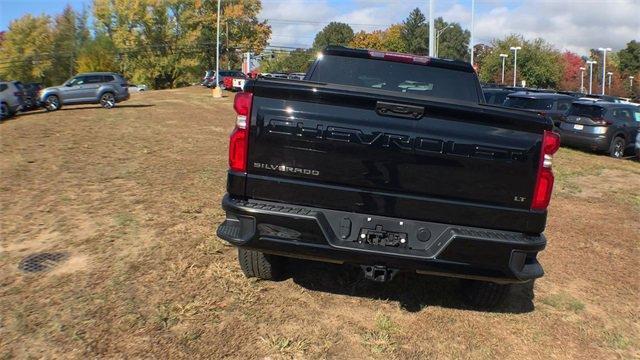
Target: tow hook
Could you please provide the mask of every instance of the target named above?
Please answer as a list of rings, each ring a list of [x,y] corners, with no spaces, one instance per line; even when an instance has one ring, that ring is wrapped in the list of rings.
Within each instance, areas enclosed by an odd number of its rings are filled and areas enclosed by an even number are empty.
[[[397,273],[398,273],[398,269],[390,269],[385,266],[375,265],[360,265],[364,273],[364,277],[369,280],[376,282],[386,282],[392,280]]]

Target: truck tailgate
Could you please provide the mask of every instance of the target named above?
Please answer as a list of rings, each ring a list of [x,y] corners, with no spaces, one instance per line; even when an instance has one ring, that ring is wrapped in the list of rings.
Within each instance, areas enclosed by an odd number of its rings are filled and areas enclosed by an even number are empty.
[[[373,90],[364,91],[349,86],[272,80],[259,80],[252,84],[253,102],[250,121],[248,166],[244,194],[237,194],[252,198],[304,205],[320,206],[332,209],[473,226],[537,233],[545,229],[546,211],[530,211],[533,190],[539,165],[543,131],[551,128],[551,124],[543,118],[522,112],[463,102],[438,101]]]

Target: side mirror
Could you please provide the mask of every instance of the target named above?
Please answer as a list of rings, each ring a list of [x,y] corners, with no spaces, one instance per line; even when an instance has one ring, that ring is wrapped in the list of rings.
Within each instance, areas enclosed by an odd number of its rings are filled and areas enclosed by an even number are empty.
[[[72,85],[71,83],[65,83],[64,86],[69,87],[73,86]]]

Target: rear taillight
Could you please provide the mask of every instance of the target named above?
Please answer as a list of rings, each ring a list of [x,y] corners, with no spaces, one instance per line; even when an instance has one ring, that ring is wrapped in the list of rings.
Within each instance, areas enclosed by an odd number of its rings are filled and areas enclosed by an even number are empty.
[[[600,117],[601,118],[593,118],[592,120],[595,124],[596,125],[603,126],[607,126],[612,125],[612,122]]]
[[[549,204],[552,192],[554,181],[554,176],[552,170],[552,156],[560,148],[560,137],[556,134],[550,131],[545,131],[544,133],[538,172],[531,207],[532,210],[545,210]]]
[[[248,131],[253,93],[240,92],[236,94],[234,101],[234,108],[237,114],[235,127],[230,137],[229,156],[229,166],[232,171],[245,172],[247,167],[248,143]]]

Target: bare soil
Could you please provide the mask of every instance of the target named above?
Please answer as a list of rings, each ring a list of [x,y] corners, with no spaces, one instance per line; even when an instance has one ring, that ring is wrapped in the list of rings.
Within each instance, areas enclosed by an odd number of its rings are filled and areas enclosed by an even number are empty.
[[[235,121],[230,97],[217,101],[202,87],[139,93],[110,111],[91,106],[63,107],[61,111],[28,113],[0,124],[0,352],[1,358],[272,358],[466,358],[471,359],[640,358],[640,163],[562,148],[555,160],[557,183],[547,225],[548,248],[539,256],[547,274],[532,285],[515,287],[506,306],[490,313],[469,309],[458,296],[458,280],[402,274],[394,282],[381,285],[367,282],[351,267],[291,260],[288,280],[270,283],[244,278],[236,261],[236,250],[215,237],[215,227],[225,218],[219,204],[225,189],[228,135]],[[45,273],[22,273],[17,266],[25,256],[42,252],[66,252],[68,259]]]

